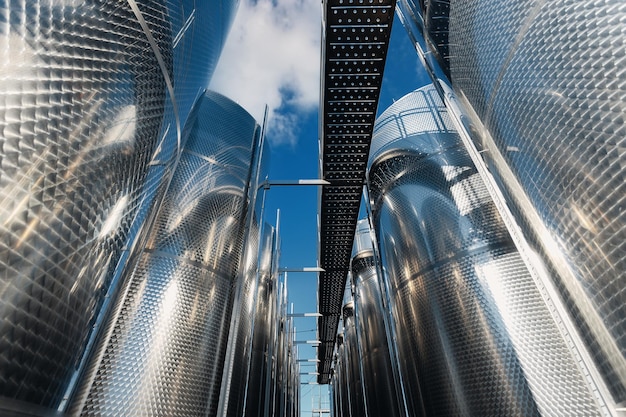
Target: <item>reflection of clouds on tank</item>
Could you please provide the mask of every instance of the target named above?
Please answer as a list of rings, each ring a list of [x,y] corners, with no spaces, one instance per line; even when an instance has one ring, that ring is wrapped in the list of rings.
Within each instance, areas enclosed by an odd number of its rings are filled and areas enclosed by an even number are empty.
[[[101,142],[102,146],[118,146],[124,149],[124,153],[132,153],[135,143],[135,133],[137,125],[137,110],[136,105],[125,105],[118,110],[105,130],[104,136]]]
[[[21,107],[24,93],[31,93],[36,92],[36,85],[39,78],[37,72],[37,68],[42,67],[43,63],[39,58],[35,50],[27,40],[21,35],[11,31],[2,35],[2,47],[0,47],[0,92],[3,102],[2,108],[6,111],[11,108],[17,108]],[[6,120],[5,116],[2,120]]]
[[[401,371],[403,382],[411,392],[420,392],[427,413],[450,415],[465,411],[472,415],[498,414],[553,415],[557,409],[576,413],[583,409],[594,416],[592,399],[576,361],[550,312],[550,308],[524,264],[481,177],[457,134],[450,130],[420,134],[418,130],[407,136],[402,126],[417,125],[425,118],[424,130],[433,128],[428,122],[434,120],[428,112],[404,107],[432,102],[433,112],[446,110],[437,108],[438,96],[429,96],[427,89],[415,92],[395,103],[381,117],[382,124],[376,128],[368,176],[374,223],[378,233],[382,266],[389,286],[393,321],[396,327],[398,354],[402,360]],[[562,401],[575,391],[576,402]],[[417,95],[424,100],[411,99],[410,95]]]

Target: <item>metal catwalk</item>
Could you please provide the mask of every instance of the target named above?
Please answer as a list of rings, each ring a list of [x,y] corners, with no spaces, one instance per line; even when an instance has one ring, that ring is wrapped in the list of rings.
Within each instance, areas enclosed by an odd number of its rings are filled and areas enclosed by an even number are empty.
[[[321,159],[320,176],[331,183],[323,187],[319,197],[320,225],[319,264],[325,270],[319,274],[318,309],[322,315],[318,320],[318,336],[320,343],[318,350],[318,382],[325,384],[329,382],[334,343],[341,314],[342,302],[341,296],[348,274],[353,238],[359,211],[370,143],[378,102],[394,13],[395,0],[325,0],[323,4],[324,22],[320,111],[321,118],[320,145]]]

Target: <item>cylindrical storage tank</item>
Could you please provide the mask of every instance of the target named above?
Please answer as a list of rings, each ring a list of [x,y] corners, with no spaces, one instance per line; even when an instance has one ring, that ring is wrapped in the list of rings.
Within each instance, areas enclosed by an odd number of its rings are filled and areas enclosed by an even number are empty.
[[[266,391],[265,392],[265,406],[264,411],[261,415],[265,417],[274,415],[276,399],[277,383],[277,359],[278,339],[279,317],[279,303],[281,287],[278,280],[278,275],[274,281],[275,287],[271,295],[271,309],[269,313],[271,318],[269,322],[269,330],[270,338],[268,344],[267,364],[268,368],[267,372],[268,376],[265,380]],[[279,235],[277,232],[276,239],[279,240]],[[280,244],[277,241],[276,247]],[[275,262],[278,264],[278,260]]]
[[[397,387],[393,371],[385,322],[386,311],[384,307],[380,283],[374,259],[373,244],[370,233],[370,228],[368,219],[361,219],[357,224],[351,263],[352,278],[355,292],[354,299],[354,311],[362,371],[362,380],[368,416],[378,416],[397,417],[404,416],[401,397],[401,390]]]
[[[264,247],[263,244],[271,244],[271,236],[269,241],[263,239],[264,231],[259,223],[263,216],[263,208],[262,199],[258,199],[260,181],[268,175],[268,158],[267,148],[263,138],[259,137],[259,143],[257,147],[250,179],[247,202],[250,206],[244,225],[244,234],[245,248],[237,279],[237,284],[234,289],[233,310],[227,352],[224,377],[222,384],[220,409],[219,413],[227,416],[240,417],[244,414],[247,388],[251,363],[252,347],[256,308],[258,301],[258,288],[262,273],[260,262],[264,255],[262,251],[270,251],[266,257],[266,262],[271,262],[271,248]],[[264,268],[271,268],[271,264],[266,264]]]
[[[264,416],[266,405],[266,393],[270,388],[268,384],[268,374],[271,370],[270,351],[272,324],[273,316],[272,311],[275,303],[276,293],[276,277],[273,270],[274,258],[274,237],[275,229],[268,224],[265,223],[261,245],[262,249],[259,264],[259,273],[258,296],[255,308],[255,317],[249,377],[245,402],[245,415],[250,417],[255,416]]]
[[[624,153],[626,90],[624,47],[626,33],[623,29],[626,11],[621,1],[570,0],[557,2],[517,1],[437,1],[449,5],[439,18],[445,23],[446,40],[437,51],[448,50],[449,78],[451,84],[471,107],[472,121],[478,125],[472,139],[495,180],[523,235],[530,247],[529,256],[543,260],[547,273],[540,271],[560,295],[562,305],[582,340],[588,367],[601,376],[599,380],[610,408],[619,408],[626,404],[626,290],[626,209],[626,166]]]
[[[553,306],[528,272],[507,231],[484,185],[461,142],[438,95],[431,85],[414,92],[397,101],[379,117],[376,123],[368,172],[369,191],[382,262],[388,284],[401,377],[411,415],[419,415],[418,410],[423,406],[427,415],[506,416],[532,416],[599,415],[593,392],[579,366],[576,358],[551,312]]]
[[[19,411],[43,415],[65,407],[65,398],[72,390],[87,353],[101,325],[111,298],[115,298],[127,259],[145,240],[146,232],[163,195],[173,161],[177,160],[185,118],[210,75],[206,62],[217,59],[236,4],[228,0],[207,2],[205,13],[197,13],[184,37],[190,47],[182,53],[174,52],[177,30],[185,25],[172,10],[185,7],[193,15],[193,2],[140,0],[130,3],[85,0],[73,2],[30,1],[20,4],[5,1],[0,7],[3,21],[0,39],[0,187],[0,331],[4,341],[0,353],[0,414]],[[177,116],[173,115],[175,99],[167,87],[171,77],[186,80],[176,97]],[[180,74],[190,55],[199,64],[193,79]],[[212,20],[223,19],[223,25],[204,25],[204,15],[213,15],[216,8],[220,10]],[[219,39],[219,48],[208,48],[202,39]]]
[[[333,360],[333,367],[331,370],[329,387],[330,403],[330,416],[335,417],[339,415],[338,398],[337,381],[335,372],[336,362],[336,355]]]
[[[273,412],[272,416],[276,417],[280,417],[282,414],[284,394],[284,363],[283,359],[284,355],[284,348],[283,343],[284,336],[283,332],[279,330],[277,341],[275,372],[276,373],[273,406]],[[284,325],[283,321],[279,319],[279,329]]]
[[[346,417],[351,417],[348,395],[348,386],[346,378],[346,363],[345,356],[344,337],[343,333],[338,333],[336,341],[336,346],[337,353],[335,367],[335,371],[337,383],[339,410],[337,416]]]
[[[288,384],[287,411],[286,415],[290,417],[295,417],[299,416],[297,413],[298,404],[297,397],[299,392],[298,388],[299,384],[299,373],[298,366],[296,361],[297,357],[297,348],[294,343],[293,334],[294,336],[293,320],[290,320],[291,324],[291,333],[292,337],[289,338],[289,347],[288,366],[289,370],[288,377]]]
[[[45,2],[28,6],[2,4],[1,13],[6,16],[1,36],[0,127],[0,275],[1,279],[0,328],[4,341],[0,354],[0,410],[11,406],[10,400],[56,409],[59,405],[82,353],[128,236],[130,225],[136,213],[149,164],[157,145],[159,128],[164,114],[165,82],[150,46],[129,7],[121,7],[115,2],[79,2],[72,4]],[[171,41],[171,33],[164,31],[157,42],[164,47]],[[162,11],[164,6],[148,1],[141,3]]]
[[[350,416],[365,416],[365,401],[361,371],[361,359],[359,354],[356,328],[354,318],[354,304],[351,296],[343,307],[342,314],[344,325],[344,355],[346,374],[346,383],[348,391],[348,396],[350,412]]]
[[[288,322],[286,316],[287,312],[286,301],[286,288],[283,280],[281,284],[279,294],[276,336],[275,355],[275,377],[273,381],[275,385],[273,403],[273,410],[271,415],[274,417],[282,417],[284,414],[286,390],[286,381],[287,329]]]
[[[246,388],[251,360],[251,339],[253,330],[255,306],[257,301],[258,282],[257,271],[258,261],[257,257],[259,246],[259,228],[256,223],[252,223],[245,245],[244,264],[239,268],[243,270],[238,279],[242,279],[239,297],[235,298],[232,323],[231,336],[237,336],[234,340],[230,337],[228,350],[232,350],[233,360],[228,381],[223,381],[228,386],[222,386],[222,391],[227,390],[227,405],[226,416],[242,416],[244,412]]]
[[[83,380],[83,390],[89,393],[85,401],[79,396],[72,407],[83,415],[114,416],[126,415],[141,416],[165,415],[172,416],[203,416],[216,414],[232,304],[231,292],[243,249],[243,225],[247,210],[246,201],[252,156],[259,129],[253,118],[234,102],[216,93],[208,92],[202,100],[198,115],[145,250],[134,270],[117,315],[111,322],[109,336],[103,343],[101,357],[95,357],[90,367],[93,371],[93,378]]]

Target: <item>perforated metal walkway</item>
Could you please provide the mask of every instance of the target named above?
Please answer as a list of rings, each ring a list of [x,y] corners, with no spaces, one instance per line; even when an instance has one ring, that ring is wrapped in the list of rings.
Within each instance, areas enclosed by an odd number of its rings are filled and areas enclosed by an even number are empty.
[[[320,264],[325,271],[319,274],[319,312],[323,315],[317,320],[320,343],[318,350],[318,383],[325,384],[329,383],[333,351],[342,306],[342,302],[358,215],[367,162],[394,14],[395,0],[329,0],[324,2],[325,12],[324,20],[325,36],[322,53],[323,67],[321,104],[322,108],[321,141],[323,155],[321,176],[332,184],[323,187],[320,199]]]

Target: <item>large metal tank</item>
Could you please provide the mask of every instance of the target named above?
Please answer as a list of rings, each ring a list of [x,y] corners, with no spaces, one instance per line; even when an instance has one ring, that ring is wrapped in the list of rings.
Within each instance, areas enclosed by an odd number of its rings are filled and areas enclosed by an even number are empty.
[[[493,176],[529,248],[527,257],[538,264],[537,273],[562,299],[565,321],[579,333],[581,356],[595,378],[612,413],[626,406],[626,273],[626,168],[624,151],[626,91],[626,58],[624,54],[626,8],[619,0],[542,2],[532,0],[512,2],[451,0],[428,2],[449,4],[439,17],[445,37],[440,37],[435,53],[446,56],[450,84],[462,99],[460,116],[469,120],[472,143]],[[403,1],[406,8],[425,15],[425,3]]]
[[[286,284],[283,278],[280,283],[278,296],[276,328],[275,334],[274,359],[274,376],[273,381],[274,389],[272,403],[272,409],[270,415],[274,417],[284,417],[287,391],[286,390],[287,382],[286,378],[287,370],[287,342],[288,337],[287,302]]]
[[[253,339],[256,316],[256,307],[260,300],[257,295],[260,281],[262,277],[261,260],[265,258],[266,262],[271,262],[273,248],[263,245],[271,244],[271,240],[264,239],[264,231],[259,223],[259,219],[263,219],[264,199],[258,199],[261,180],[267,177],[269,155],[267,147],[261,134],[252,166],[247,198],[249,208],[244,224],[244,236],[245,248],[242,259],[233,296],[233,306],[224,375],[220,396],[220,415],[240,417],[244,414],[247,388],[250,372]],[[271,263],[263,266],[271,274]],[[271,251],[266,255],[261,251]]]
[[[207,92],[202,100],[195,126],[186,145],[147,245],[134,271],[117,315],[113,320],[109,337],[105,341],[103,355],[92,360],[93,377],[82,381],[84,392],[89,392],[85,400],[79,396],[73,404],[73,411],[85,416],[155,415],[192,416],[216,415],[232,308],[232,291],[242,254],[248,190],[254,149],[259,135],[258,125],[248,113],[232,101],[216,93]]]
[[[330,375],[329,389],[330,403],[330,416],[333,417],[337,416],[339,412],[338,399],[337,380],[336,375],[333,368]],[[333,367],[336,363],[336,356],[333,359]]]
[[[299,408],[299,367],[297,362],[298,352],[297,346],[294,342],[294,335],[289,340],[289,345],[287,361],[288,361],[288,375],[287,379],[288,383],[287,390],[287,400],[285,417],[300,417]],[[294,321],[290,319],[291,325],[291,334],[295,335]]]
[[[334,371],[336,384],[335,389],[337,393],[337,411],[336,416],[347,417],[351,417],[348,396],[348,387],[346,379],[346,366],[344,342],[344,337],[343,333],[338,333],[336,341],[336,354],[334,366]]]
[[[278,417],[296,417],[299,413],[299,387],[300,383],[299,366],[297,362],[297,351],[294,338],[295,332],[293,320],[288,314],[287,305],[287,297],[286,274],[279,281],[278,289],[277,317],[272,346],[269,349],[276,354],[270,355],[273,362],[272,370],[273,376],[270,382],[271,390],[266,397],[269,401],[267,409],[269,409],[269,416]]]
[[[401,375],[410,415],[418,415],[422,406],[427,415],[499,416],[532,416],[601,415],[601,409],[595,389],[579,366],[578,359],[560,325],[552,315],[554,305],[528,271],[480,177],[461,142],[435,89],[429,85],[397,101],[378,118],[375,129],[368,177],[370,197],[383,267],[386,272]]]
[[[261,256],[259,263],[259,273],[258,296],[255,308],[254,332],[252,338],[252,346],[251,359],[245,404],[245,416],[265,416],[267,403],[266,394],[270,387],[268,383],[268,375],[271,371],[270,348],[272,332],[272,321],[274,317],[275,302],[277,286],[274,264],[275,263],[274,238],[275,229],[266,224],[263,232]]]
[[[361,358],[359,354],[359,349],[354,314],[354,304],[351,295],[347,300],[342,309],[342,315],[344,326],[344,344],[343,342],[345,367],[346,372],[345,377],[345,382],[347,386],[349,406],[351,416],[366,416],[366,399],[364,396],[361,366]]]
[[[220,0],[204,3],[196,13],[191,1],[164,2],[141,0],[126,3],[87,0],[83,1],[44,1],[4,2],[0,11],[5,17],[0,25],[0,214],[0,328],[3,347],[0,351],[0,415],[12,412],[43,413],[66,408],[64,399],[72,390],[87,353],[120,286],[120,277],[129,257],[145,240],[146,225],[153,217],[180,150],[184,121],[214,67],[208,64],[217,59],[236,4]],[[197,64],[193,77],[182,71],[191,60]],[[172,77],[178,81],[175,90],[170,89]],[[220,25],[205,24],[220,19]]]
[[[280,286],[278,310],[278,324],[275,350],[276,354],[275,359],[275,378],[273,382],[275,386],[273,409],[273,414],[269,414],[278,417],[292,416],[296,417],[299,412],[299,405],[298,401],[300,380],[299,375],[299,367],[297,363],[297,352],[294,340],[295,331],[294,326],[293,319],[289,316],[287,308],[287,295],[286,276],[284,276]]]
[[[272,302],[271,305],[269,327],[270,325],[269,333],[270,337],[268,345],[268,352],[267,356],[268,364],[268,372],[265,381],[265,407],[262,416],[275,416],[274,412],[276,405],[277,390],[278,390],[277,362],[279,331],[280,323],[279,324],[280,310],[281,312],[280,304],[282,289],[282,284],[277,276],[275,281],[276,287],[271,297]],[[279,248],[279,232],[276,235],[276,247]]]
[[[219,413],[228,416],[242,416],[244,412],[246,390],[251,362],[251,354],[255,307],[257,302],[258,280],[257,276],[259,240],[259,228],[254,222],[245,241],[245,247],[242,272],[237,279],[241,279],[239,294],[235,294],[231,323],[231,330],[227,348],[232,359],[230,368],[226,371],[221,390],[223,398],[221,408]]]
[[[405,415],[402,403],[401,391],[397,385],[394,373],[385,321],[386,311],[384,307],[381,286],[376,266],[368,218],[358,221],[356,230],[351,263],[352,278],[354,290],[354,312],[362,373],[362,381],[368,416],[377,416],[398,417]]]

